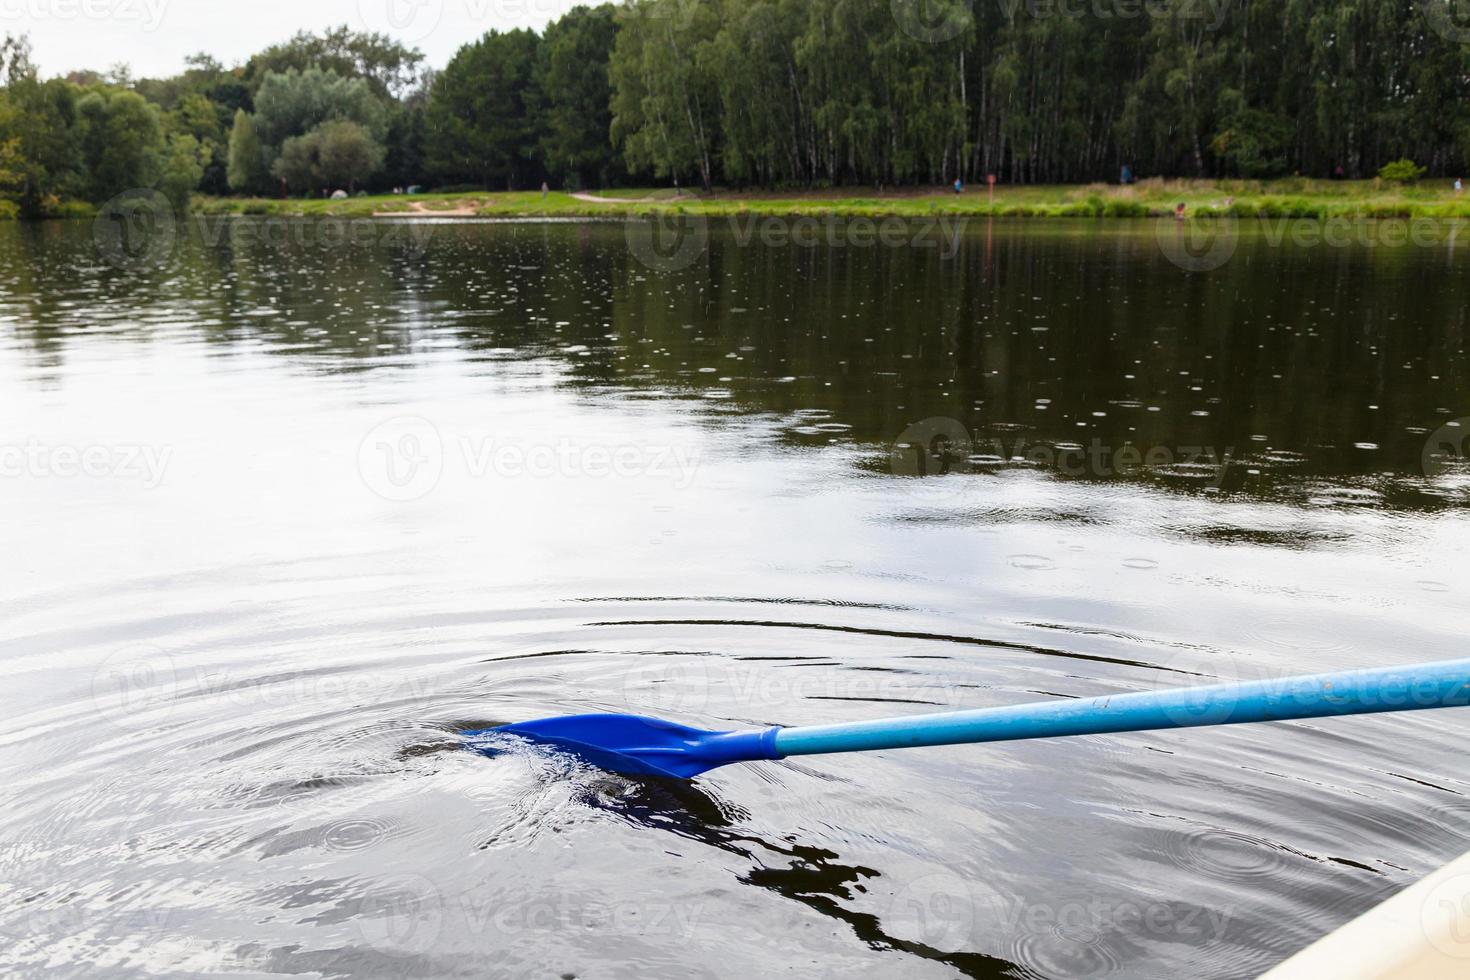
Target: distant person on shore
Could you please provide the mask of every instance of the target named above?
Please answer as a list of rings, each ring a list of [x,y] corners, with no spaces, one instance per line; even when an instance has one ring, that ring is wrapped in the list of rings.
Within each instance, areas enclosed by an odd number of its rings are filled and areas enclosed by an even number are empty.
[[[541,195],[544,200],[547,197],[549,192],[549,186],[547,182],[543,181],[541,188]]]
[[[1174,213],[1176,220],[1181,221],[1185,220],[1186,214],[1186,204],[1182,202],[1176,206]]]
[[[1129,164],[1124,164],[1121,169],[1120,182],[1123,185],[1129,185],[1134,182],[1133,172]]]
[[[1454,183],[1454,189],[1457,194],[1462,193],[1463,189],[1463,185],[1462,178],[1457,177]]]
[[[1338,181],[1345,180],[1345,172],[1343,167],[1339,164],[1335,168],[1332,174],[1332,179]]]
[[[954,193],[957,195],[961,194],[963,190],[963,183],[961,178],[957,177],[953,183]]]

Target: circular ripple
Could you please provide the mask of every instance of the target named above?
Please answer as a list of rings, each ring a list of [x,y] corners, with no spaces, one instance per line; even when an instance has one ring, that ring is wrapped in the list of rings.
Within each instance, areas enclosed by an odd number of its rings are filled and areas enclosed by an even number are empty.
[[[1105,937],[1093,931],[1097,926],[1084,923],[1060,924],[1046,931],[1025,933],[1014,938],[1010,946],[1011,960],[1045,977],[1098,977],[1115,973],[1123,965],[1117,952],[1111,948]]]
[[[1166,835],[1163,854],[1170,862],[1187,871],[1205,875],[1223,881],[1243,881],[1274,877],[1282,874],[1287,865],[1286,852],[1268,841],[1241,832],[1213,828]]]
[[[389,836],[391,826],[387,821],[371,818],[360,818],[335,822],[326,828],[323,835],[325,845],[328,849],[340,852],[348,852],[364,850],[381,842]]]
[[[1347,649],[1350,641],[1340,634],[1335,635],[1316,629],[1307,629],[1300,619],[1276,616],[1263,618],[1246,625],[1245,634],[1262,647],[1275,651],[1283,651],[1294,655],[1311,654],[1316,655],[1333,654]]]

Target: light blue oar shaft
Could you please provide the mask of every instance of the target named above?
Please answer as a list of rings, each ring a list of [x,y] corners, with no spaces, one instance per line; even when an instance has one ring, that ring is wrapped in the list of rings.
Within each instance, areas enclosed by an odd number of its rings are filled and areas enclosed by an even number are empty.
[[[943,714],[832,725],[776,729],[773,746],[779,757],[1205,726],[1268,721],[1278,721],[1470,705],[1470,659],[1404,667],[1373,669],[1154,692],[1027,704]]]

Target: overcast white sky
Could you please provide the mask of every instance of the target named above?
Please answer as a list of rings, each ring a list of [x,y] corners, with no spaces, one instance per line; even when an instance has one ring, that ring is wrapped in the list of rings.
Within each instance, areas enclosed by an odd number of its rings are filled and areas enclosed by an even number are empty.
[[[180,72],[185,55],[204,50],[229,65],[245,60],[250,54],[303,29],[317,31],[345,23],[356,29],[379,31],[422,50],[432,67],[442,67],[459,46],[493,28],[541,27],[577,4],[579,0],[233,0],[0,0],[0,33],[29,33],[37,64],[47,77],[83,67],[104,70],[121,61],[130,64],[136,77],[163,76]]]

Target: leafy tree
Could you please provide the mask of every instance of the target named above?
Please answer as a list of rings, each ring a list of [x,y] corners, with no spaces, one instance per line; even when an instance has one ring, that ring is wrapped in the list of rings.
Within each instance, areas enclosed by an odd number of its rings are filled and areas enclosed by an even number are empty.
[[[373,138],[366,128],[351,120],[334,120],[323,124],[314,131],[319,139],[319,172],[326,185],[337,187],[346,186],[349,191],[355,190],[358,183],[367,181],[383,164],[385,153],[382,145]]]
[[[79,141],[76,89],[58,78],[41,83],[33,73],[12,81],[4,92],[3,109],[0,113],[0,141],[13,147],[11,170],[20,173],[19,190],[15,196],[21,215],[40,216],[52,209],[62,197],[74,192],[80,183],[81,158]]]
[[[1379,169],[1378,175],[1382,180],[1406,184],[1416,182],[1426,174],[1427,168],[1416,165],[1412,159],[1402,158],[1386,164]]]
[[[254,122],[257,135],[269,155],[289,137],[303,135],[322,123],[334,119],[345,119],[359,123],[377,139],[382,139],[386,132],[387,114],[383,104],[363,79],[340,76],[333,71],[312,67],[301,71],[290,69],[283,73],[271,73],[265,77],[255,98]]]
[[[32,46],[26,34],[16,35],[7,34],[0,41],[0,76],[6,85],[36,76],[36,71],[32,58]]]
[[[383,34],[354,32],[345,25],[328,30],[320,36],[306,31],[299,32],[288,41],[269,47],[252,58],[244,72],[253,93],[259,90],[269,75],[294,71],[302,73],[314,68],[334,73],[340,77],[365,80],[379,97],[395,97],[403,94],[415,81],[424,57],[417,49],[409,49]]]
[[[717,77],[724,130],[722,161],[725,175],[734,181],[767,184],[797,181],[809,183],[813,175],[811,153],[815,136],[814,121],[807,101],[812,93],[799,67],[797,49],[809,13],[803,2],[756,0],[738,11],[733,9],[712,48],[712,62]]]
[[[720,26],[714,7],[691,0],[636,0],[624,9],[609,68],[613,88],[611,133],[615,144],[622,148],[631,169],[652,170],[657,176],[678,178],[695,173],[706,188],[712,186],[719,129],[719,101],[714,78],[711,44]]]
[[[1203,17],[1195,16],[1199,6],[1176,2],[1164,8],[1162,16],[1152,17],[1143,47],[1151,53],[1139,80],[1131,87],[1124,105],[1123,130],[1126,139],[1162,165],[1156,168],[1167,173],[1187,173],[1202,177],[1207,175],[1206,134],[1217,129],[1211,116],[1215,105],[1214,88],[1227,71],[1223,60],[1228,51],[1217,46],[1217,36]]]
[[[227,178],[230,189],[246,193],[261,193],[266,190],[268,173],[264,150],[257,136],[252,116],[240,108],[235,114],[233,126],[229,140]]]
[[[1254,109],[1242,109],[1228,120],[1226,129],[1216,136],[1211,145],[1212,152],[1235,172],[1247,178],[1265,178],[1281,176],[1288,171],[1287,159],[1295,129],[1290,121],[1274,114]]]
[[[390,119],[385,148],[384,180],[394,186],[411,186],[424,181],[425,165],[425,142],[426,136],[425,109],[420,105],[400,106]]]
[[[179,211],[187,210],[191,193],[200,183],[211,155],[209,150],[201,145],[191,134],[177,134],[169,136],[162,163],[162,175],[159,183],[160,189]]]
[[[384,149],[363,126],[352,121],[339,119],[326,122],[304,135],[287,139],[273,167],[273,174],[286,181],[293,190],[306,191],[321,187],[354,189],[358,182],[367,180],[383,164]]]
[[[25,161],[21,152],[20,140],[15,136],[0,142],[0,198],[13,204],[24,187],[25,171]],[[0,104],[0,114],[8,114],[8,106]],[[0,119],[0,127],[3,127],[3,119]]]
[[[190,135],[196,143],[202,172],[197,183],[199,189],[210,194],[228,194],[228,135],[235,112],[243,103],[246,93],[234,74],[207,54],[194,54],[185,59],[186,69],[179,75],[162,79],[142,79],[134,84],[133,90],[164,111],[163,121],[166,138],[171,141],[178,136]]]
[[[619,178],[622,170],[610,142],[611,117],[608,66],[617,32],[616,9],[608,4],[593,8],[578,7],[547,27],[541,43],[535,74],[535,89],[541,96],[539,150],[549,173],[578,187],[603,185]]]
[[[228,138],[216,104],[203,94],[192,92],[183,96],[173,110],[165,115],[165,126],[170,136],[190,136],[196,144],[201,170],[197,186],[209,193],[222,194],[228,190],[227,172],[228,164]]]
[[[158,110],[132,91],[99,88],[89,92],[77,102],[82,158],[86,178],[85,195],[89,200],[104,201],[127,190],[153,187],[162,174],[162,158],[165,146],[163,131]]]
[[[493,31],[461,49],[434,80],[426,116],[428,166],[442,182],[478,182],[512,189],[529,177],[539,177],[537,126],[529,109],[539,101],[533,90],[539,38],[529,30]]]
[[[280,151],[271,166],[271,174],[283,181],[292,191],[307,192],[322,185],[319,176],[320,136],[314,132],[288,138],[283,144]]]

